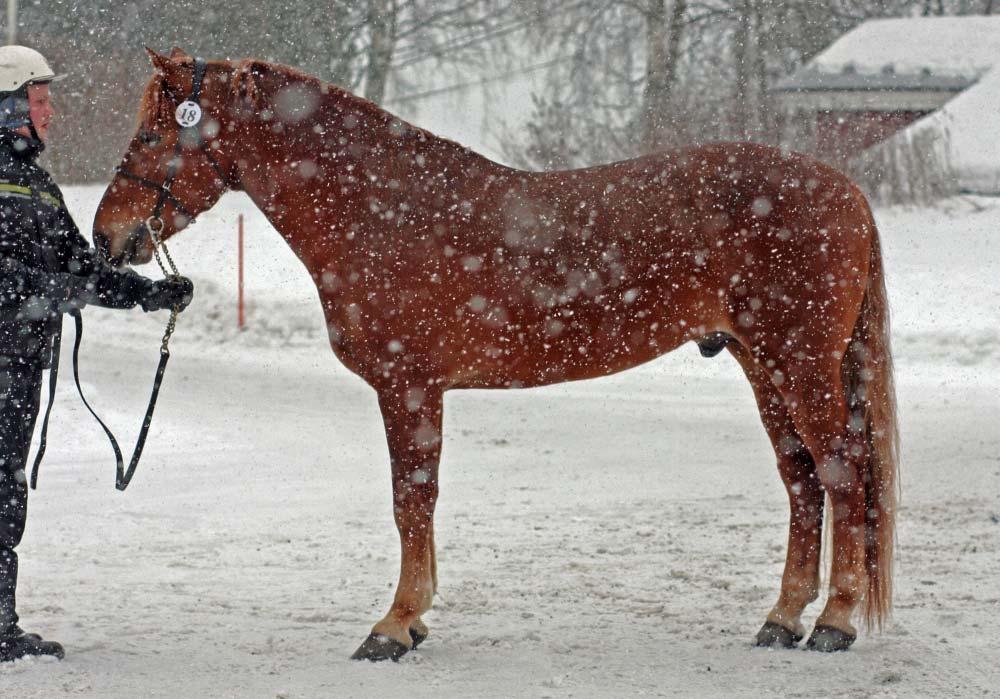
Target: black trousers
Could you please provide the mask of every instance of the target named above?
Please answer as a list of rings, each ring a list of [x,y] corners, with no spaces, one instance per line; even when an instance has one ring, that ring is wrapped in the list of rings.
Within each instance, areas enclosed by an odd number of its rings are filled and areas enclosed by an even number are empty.
[[[40,394],[43,370],[40,366],[8,364],[0,367],[0,639],[15,626],[19,620],[15,610],[18,559],[15,549],[20,542],[24,531],[27,509],[28,473],[27,459],[33,431],[40,405]],[[0,363],[8,358],[0,357]]]

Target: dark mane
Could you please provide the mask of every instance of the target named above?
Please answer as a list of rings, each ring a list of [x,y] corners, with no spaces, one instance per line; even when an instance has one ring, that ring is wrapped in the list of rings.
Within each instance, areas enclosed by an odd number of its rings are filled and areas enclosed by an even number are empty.
[[[245,59],[238,62],[220,62],[226,71],[231,71],[231,84],[234,95],[240,95],[261,104],[274,96],[264,87],[271,81],[263,80],[268,74],[279,77],[276,82],[283,87],[293,83],[304,84],[314,88],[320,96],[322,105],[327,106],[335,105],[342,109],[346,106],[358,113],[386,127],[395,125],[406,139],[416,138],[425,143],[436,143],[468,153],[473,153],[466,146],[442,137],[406,121],[382,108],[373,102],[291,66],[254,59]],[[172,94],[163,73],[156,71],[142,94],[136,128],[149,129],[159,119],[172,120],[175,103],[180,99]]]
[[[264,68],[283,78],[280,82],[286,85],[293,82],[306,84],[316,89],[321,96],[321,104],[326,105],[336,105],[343,109],[344,105],[363,115],[371,117],[373,121],[387,126],[395,124],[401,127],[401,131],[409,138],[416,137],[425,142],[446,145],[472,153],[466,146],[442,137],[406,121],[370,101],[334,84],[327,82],[293,67],[275,63],[248,60],[235,65],[237,76],[242,71]]]

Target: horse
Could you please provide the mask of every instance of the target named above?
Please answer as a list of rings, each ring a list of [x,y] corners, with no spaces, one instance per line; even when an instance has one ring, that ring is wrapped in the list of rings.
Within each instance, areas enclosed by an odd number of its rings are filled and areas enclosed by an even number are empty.
[[[142,96],[137,131],[99,205],[94,222],[94,244],[112,264],[148,262],[156,239],[166,240],[215,204],[227,189],[245,192],[301,260],[317,287],[334,355],[376,392],[390,455],[394,517],[401,544],[401,571],[392,604],[351,658],[395,661],[428,638],[424,616],[438,588],[434,525],[444,392],[455,389],[516,389],[604,376],[642,364],[693,340],[707,357],[728,350],[750,382],[790,503],[787,555],[777,600],[753,641],[759,646],[792,648],[804,638],[803,610],[819,597],[824,511],[833,524],[829,595],[805,645],[819,651],[845,651],[857,638],[856,620],[880,629],[890,613],[898,462],[898,438],[886,292],[879,236],[867,198],[846,176],[810,157],[754,143],[696,145],[586,169],[540,172],[514,170],[404,121],[362,98],[289,67],[252,59],[204,61],[175,48],[169,56],[148,50],[155,71]]]

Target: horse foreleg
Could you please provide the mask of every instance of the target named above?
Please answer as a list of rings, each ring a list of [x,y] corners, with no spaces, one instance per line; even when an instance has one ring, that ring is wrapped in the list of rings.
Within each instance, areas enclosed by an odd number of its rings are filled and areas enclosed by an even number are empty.
[[[440,455],[443,396],[440,390],[423,385],[406,388],[397,387],[379,392],[379,402],[384,421],[392,469],[394,515],[401,542],[401,570],[394,600],[389,612],[374,626],[371,634],[351,658],[372,660],[397,659],[425,639],[429,630],[419,617],[430,609],[436,586],[436,565],[433,540],[433,515],[438,492],[438,467]]]
[[[730,343],[727,347],[740,364],[753,388],[761,419],[776,454],[778,470],[789,498],[790,518],[786,560],[779,597],[755,639],[756,645],[767,647],[780,646],[788,648],[796,645],[805,633],[800,619],[805,607],[818,597],[822,519],[824,497],[813,460],[797,431],[780,394],[763,368],[754,361],[749,352],[740,344]]]
[[[425,623],[419,617],[410,624],[409,632],[412,642],[412,649],[416,649],[429,635],[429,630]],[[428,537],[429,541],[431,578],[433,586],[433,593],[436,594],[438,583],[437,574],[436,551],[433,532],[433,520],[430,521]]]

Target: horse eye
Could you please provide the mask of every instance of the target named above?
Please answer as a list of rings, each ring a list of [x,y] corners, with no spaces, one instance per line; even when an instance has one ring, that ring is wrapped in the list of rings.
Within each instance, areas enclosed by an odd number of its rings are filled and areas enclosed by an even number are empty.
[[[150,146],[155,146],[162,139],[159,135],[153,132],[144,131],[139,133],[139,140],[144,144]]]

